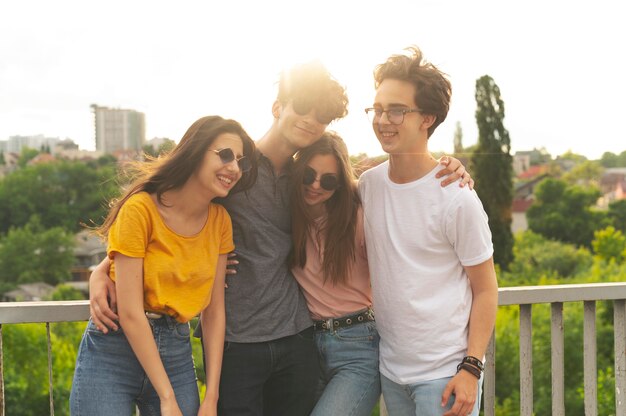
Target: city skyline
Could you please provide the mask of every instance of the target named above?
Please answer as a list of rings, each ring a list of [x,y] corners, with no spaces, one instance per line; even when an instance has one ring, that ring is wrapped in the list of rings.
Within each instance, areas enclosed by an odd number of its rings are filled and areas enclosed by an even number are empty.
[[[365,153],[372,156],[382,153],[362,110],[371,104],[374,92],[372,74],[375,65],[413,43],[421,47],[426,57],[449,75],[454,90],[449,116],[432,137],[430,149],[452,152],[455,125],[460,121],[466,148],[477,141],[474,89],[476,79],[487,73],[499,85],[506,108],[505,126],[511,135],[512,152],[544,147],[553,157],[569,150],[597,160],[605,150],[618,154],[624,150],[620,111],[626,91],[626,61],[619,52],[626,30],[615,2],[541,2],[534,0],[523,3],[400,0],[391,6],[368,0],[339,2],[323,0],[308,8],[283,0],[273,0],[244,7],[232,4],[192,1],[172,7],[169,3],[138,1],[128,4],[113,0],[104,8],[74,0],[52,4],[39,0],[27,0],[0,5],[0,31],[0,141],[16,135],[40,135],[72,139],[84,149],[94,149],[93,117],[89,105],[94,102],[113,108],[130,108],[146,114],[146,138],[165,137],[178,141],[191,121],[211,113],[239,120],[253,138],[261,138],[271,123],[271,104],[275,98],[275,84],[281,69],[292,63],[318,58],[346,88],[350,97],[349,116],[330,126],[344,137],[352,154]]]

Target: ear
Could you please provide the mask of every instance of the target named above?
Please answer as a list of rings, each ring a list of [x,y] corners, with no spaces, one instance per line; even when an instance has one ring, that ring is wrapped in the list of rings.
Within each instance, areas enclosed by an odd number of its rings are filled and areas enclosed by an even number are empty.
[[[279,118],[282,111],[282,103],[278,100],[277,100],[273,103],[272,108],[272,113],[274,118],[277,119]]]
[[[435,122],[436,120],[436,116],[431,114],[427,114],[423,115],[423,121],[421,126],[424,130],[428,130]]]

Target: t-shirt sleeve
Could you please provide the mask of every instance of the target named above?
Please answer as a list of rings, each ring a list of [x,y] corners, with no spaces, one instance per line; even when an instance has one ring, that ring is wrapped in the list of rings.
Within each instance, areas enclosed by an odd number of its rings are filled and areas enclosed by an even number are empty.
[[[220,205],[216,205],[220,211],[219,215],[221,227],[221,238],[219,254],[225,254],[231,252],[235,249],[233,238],[232,224],[231,219],[228,213],[224,207]]]
[[[109,231],[108,238],[108,246],[107,253],[109,258],[113,258],[116,252],[129,257],[141,258],[145,257],[146,249],[149,240],[150,218],[147,209],[132,197],[124,203]]]
[[[492,236],[488,223],[488,217],[483,208],[482,204],[475,191],[462,190],[450,206],[446,218],[446,234],[448,239],[453,246],[459,260],[463,266],[473,266],[482,263],[490,258],[493,254]]]

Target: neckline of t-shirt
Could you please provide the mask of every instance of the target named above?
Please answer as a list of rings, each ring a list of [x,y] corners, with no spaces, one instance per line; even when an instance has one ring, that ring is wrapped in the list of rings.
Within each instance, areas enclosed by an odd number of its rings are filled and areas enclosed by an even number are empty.
[[[142,192],[146,194],[148,199],[150,203],[150,208],[156,216],[164,228],[177,237],[185,239],[195,239],[203,235],[207,227],[209,222],[209,218],[210,214],[211,204],[207,207],[207,217],[205,222],[203,226],[197,234],[191,235],[184,235],[177,232],[170,228],[164,220],[160,214],[154,200],[153,200],[151,195],[146,192]]]
[[[389,172],[390,166],[387,160],[387,167],[385,170],[385,180],[387,184],[394,187],[401,188],[412,187],[431,180],[435,177],[436,173],[440,170],[445,168],[439,164],[435,165],[432,169],[423,176],[415,180],[409,182],[403,183],[397,183],[392,181],[390,177]]]

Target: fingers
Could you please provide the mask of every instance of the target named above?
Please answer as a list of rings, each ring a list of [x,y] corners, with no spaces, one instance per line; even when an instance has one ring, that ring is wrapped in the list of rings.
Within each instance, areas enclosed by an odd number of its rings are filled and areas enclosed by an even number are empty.
[[[102,331],[103,333],[107,333],[109,329],[116,331],[118,328],[116,321],[118,320],[118,316],[111,310],[107,301],[106,300],[102,301],[102,299],[90,299],[90,312],[92,320],[98,329]]]
[[[451,408],[443,414],[445,416],[466,416],[472,413],[477,397],[478,388],[476,379],[468,373],[466,375],[462,370],[448,383],[442,395],[442,407],[446,406],[451,395],[454,395],[454,402]]]
[[[234,275],[238,272],[237,271],[235,266],[239,264],[238,260],[234,259],[237,255],[237,253],[235,252],[231,252],[227,254],[227,259],[226,274],[229,275]]]

